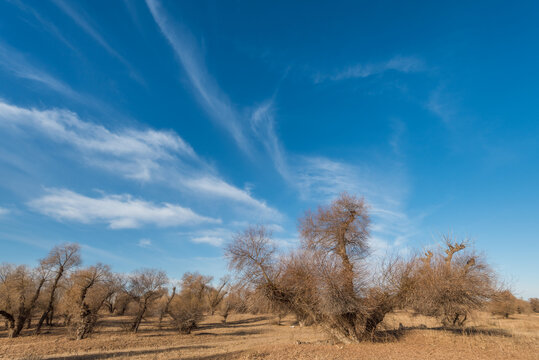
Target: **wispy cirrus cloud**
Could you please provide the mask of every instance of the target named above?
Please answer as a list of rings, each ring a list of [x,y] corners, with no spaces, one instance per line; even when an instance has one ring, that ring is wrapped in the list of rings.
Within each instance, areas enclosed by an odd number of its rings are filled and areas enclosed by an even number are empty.
[[[233,200],[249,205],[258,210],[258,217],[265,219],[280,220],[282,216],[279,211],[269,206],[263,201],[253,198],[247,190],[240,189],[227,183],[219,178],[206,176],[206,177],[187,179],[184,183],[184,185],[191,189],[210,195],[216,196]]]
[[[6,208],[0,207],[0,216],[2,216],[6,215],[10,213],[10,210]]]
[[[26,13],[31,15],[41,26],[41,27],[54,36],[74,51],[78,53],[78,50],[74,46],[64,35],[56,25],[52,22],[48,20],[32,7],[25,4],[18,0],[7,0],[12,3],[22,11]]]
[[[76,113],[60,109],[45,110],[29,109],[5,103],[0,100],[0,126],[23,129],[29,131],[34,131],[57,142],[68,144],[76,148],[87,157],[89,161],[103,167],[112,167],[123,173],[126,177],[143,180],[150,180],[152,170],[158,167],[160,162],[170,160],[176,157],[180,157],[190,160],[198,160],[192,147],[176,134],[172,132],[158,131],[152,129],[140,130],[129,128],[113,131],[101,125],[81,120]]]
[[[14,76],[19,78],[37,82],[51,89],[52,90],[77,101],[82,101],[82,97],[68,85],[46,72],[41,70],[29,63],[21,53],[4,43],[0,42],[0,67],[10,73]]]
[[[103,169],[130,179],[147,182],[152,181],[160,182],[172,187],[186,189],[196,196],[210,196],[221,199],[230,200],[256,210],[257,215],[266,218],[277,219],[282,216],[278,211],[252,196],[247,190],[241,189],[221,179],[215,170],[199,157],[191,146],[173,131],[127,127],[112,129],[99,124],[83,120],[74,112],[58,109],[41,110],[33,108],[26,108],[10,104],[0,100],[0,128],[4,128],[13,136],[21,136],[21,129],[27,134],[48,139],[52,141],[70,146],[78,151],[86,164]]]
[[[426,104],[426,108],[443,121],[444,125],[451,125],[457,117],[458,115],[457,109],[458,107],[453,96],[448,95],[443,86],[440,86],[432,91]]]
[[[145,225],[155,225],[161,227],[170,227],[184,225],[194,225],[204,223],[220,223],[221,220],[199,215],[190,209],[169,203],[156,204],[127,195],[104,195],[98,198],[89,197],[66,189],[48,189],[47,194],[29,202],[29,206],[36,211],[59,220],[65,220],[79,222],[87,224],[96,223],[106,223],[111,229],[138,228]]]
[[[425,70],[425,64],[421,59],[413,56],[396,56],[385,62],[362,64],[356,64],[329,74],[317,73],[314,77],[314,83],[320,83],[326,81],[336,81],[355,78],[364,78],[386,72],[391,70],[406,73],[420,72]]]
[[[111,55],[121,62],[129,71],[131,77],[135,80],[143,84],[144,82],[140,75],[136,72],[131,64],[111,46],[95,27],[90,23],[89,16],[81,10],[75,10],[71,5],[74,3],[69,3],[62,0],[53,0],[52,2],[69,17],[73,20],[73,22],[83,30],[87,34],[91,37]]]
[[[254,133],[263,145],[266,151],[270,156],[276,169],[284,179],[290,180],[290,176],[285,150],[276,131],[276,123],[274,115],[274,105],[272,99],[255,108],[251,116],[251,127]]]
[[[33,63],[28,58],[28,57],[12,47],[0,41],[0,68],[15,77],[31,82],[36,83],[42,86],[46,89],[63,96],[62,102],[69,99],[81,104],[88,106],[100,113],[112,114],[116,117],[124,117],[107,104],[89,95],[77,91],[54,75]]]
[[[179,61],[186,73],[199,101],[212,120],[227,131],[228,131],[239,147],[249,155],[252,151],[250,142],[243,125],[241,117],[235,108],[231,105],[230,101],[226,95],[219,87],[206,68],[205,63],[198,46],[195,37],[184,27],[179,23],[175,22],[167,13],[160,2],[157,0],[147,0],[146,3],[153,17],[159,28],[171,46]]]

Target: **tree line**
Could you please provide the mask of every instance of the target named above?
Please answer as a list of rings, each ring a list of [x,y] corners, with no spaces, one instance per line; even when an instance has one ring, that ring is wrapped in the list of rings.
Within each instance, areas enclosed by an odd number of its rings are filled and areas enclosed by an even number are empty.
[[[165,272],[155,269],[139,269],[128,275],[112,272],[109,266],[101,263],[86,267],[81,267],[80,248],[78,244],[65,244],[54,247],[46,257],[40,260],[38,266],[31,268],[25,265],[1,264],[0,269],[0,314],[3,318],[9,337],[18,337],[24,328],[32,329],[33,334],[41,334],[43,327],[58,326],[66,326],[73,339],[82,340],[93,332],[100,316],[104,314],[124,316],[130,315],[129,331],[137,332],[144,318],[148,315],[159,315],[159,327],[165,318],[182,333],[190,333],[205,312],[213,313],[219,310],[225,322],[231,307],[231,302],[235,297],[228,294],[232,287],[228,277],[222,278],[216,287],[211,285],[213,278],[196,273],[185,273],[180,282],[180,291],[176,291],[176,287],[169,288],[169,280]],[[31,322],[38,318],[37,324],[33,328]]]
[[[40,334],[44,327],[64,326],[73,338],[82,340],[94,331],[100,318],[105,315],[129,316],[128,331],[137,332],[145,317],[156,316],[160,328],[165,321],[182,333],[190,333],[205,315],[218,313],[225,324],[230,313],[274,313],[280,318],[286,314],[294,314],[299,325],[316,325],[339,341],[352,342],[374,339],[378,327],[388,313],[397,309],[409,309],[417,313],[438,318],[444,327],[463,326],[472,311],[489,308],[492,313],[507,316],[516,312],[539,311],[539,299],[532,299],[528,302],[517,299],[507,290],[501,290],[494,273],[482,257],[470,250],[467,243],[448,236],[444,238],[445,248],[404,257],[375,258],[369,248],[370,222],[368,207],[363,199],[344,193],[328,205],[319,207],[315,212],[309,211],[297,222],[302,245],[289,252],[279,252],[270,232],[265,226],[254,225],[236,234],[224,250],[235,279],[226,276],[214,283],[212,277],[186,272],[177,286],[171,285],[166,273],[156,269],[139,269],[130,274],[113,273],[109,266],[101,263],[85,267],[81,266],[80,247],[76,244],[65,244],[54,247],[33,269],[25,265],[1,264],[0,269],[0,314],[10,337],[18,337],[26,326],[32,334]]]

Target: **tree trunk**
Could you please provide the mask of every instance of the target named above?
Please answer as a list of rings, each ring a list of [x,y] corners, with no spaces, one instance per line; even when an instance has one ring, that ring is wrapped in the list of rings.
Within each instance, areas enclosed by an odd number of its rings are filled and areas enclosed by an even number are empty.
[[[81,307],[79,317],[80,317],[76,332],[76,340],[80,340],[84,339],[91,329],[91,320],[90,318],[91,312],[88,305],[84,302]]]
[[[53,307],[55,292],[58,286],[58,284],[63,274],[64,270],[63,266],[60,266],[58,270],[57,277],[56,275],[55,280],[51,289],[50,295],[46,309],[40,318],[37,326],[35,332],[36,335],[40,333],[43,324],[46,319],[49,326],[53,323],[50,321],[48,315],[53,312]]]
[[[139,309],[139,311],[131,328],[131,330],[135,333],[137,332],[145,312],[147,308],[147,301],[145,298],[144,301],[142,305]]]
[[[9,334],[9,337],[17,337],[20,333],[24,327],[24,325],[27,320],[31,315],[31,312],[35,305],[39,297],[42,287],[45,282],[45,278],[41,279],[31,300],[27,307],[26,307],[24,303],[24,299],[21,299],[21,303],[20,303],[17,317],[14,319],[15,324]]]
[[[163,318],[166,313],[168,313],[168,310],[169,306],[175,295],[176,289],[176,287],[173,287],[172,295],[171,296],[167,301],[164,308],[160,313],[159,322],[159,329],[161,329],[161,326]]]
[[[24,315],[20,315],[15,318],[15,322],[13,330],[10,337],[18,337],[24,327],[25,321],[26,320]]]
[[[51,326],[51,327],[53,326],[54,312],[54,307],[53,307],[50,312],[46,322],[47,324],[47,326]]]
[[[0,315],[4,317],[6,322],[6,327],[8,331],[8,337],[11,338],[15,337],[14,335],[13,337],[15,326],[15,321],[14,317],[10,314],[2,310],[0,310]]]

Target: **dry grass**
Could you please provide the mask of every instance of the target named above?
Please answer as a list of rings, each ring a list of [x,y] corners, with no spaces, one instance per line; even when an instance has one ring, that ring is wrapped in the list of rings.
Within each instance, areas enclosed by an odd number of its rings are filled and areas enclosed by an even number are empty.
[[[29,336],[25,332],[21,338],[7,339],[5,331],[0,331],[0,359],[78,359],[82,360],[105,359],[307,359],[487,359],[539,359],[539,315],[517,315],[509,319],[500,319],[481,313],[474,315],[464,332],[443,330],[432,319],[420,316],[415,317],[405,312],[396,312],[386,318],[379,342],[348,345],[333,344],[322,332],[313,327],[292,326],[292,318],[285,319],[280,326],[274,324],[273,317],[256,315],[231,315],[226,326],[221,324],[219,316],[207,317],[192,335],[180,335],[168,326],[158,331],[154,318],[143,322],[138,334],[127,333],[123,329],[128,318],[106,318],[102,320],[96,333],[86,340],[78,341],[69,339],[64,328],[55,328],[39,336]],[[404,326],[398,331],[400,322]]]

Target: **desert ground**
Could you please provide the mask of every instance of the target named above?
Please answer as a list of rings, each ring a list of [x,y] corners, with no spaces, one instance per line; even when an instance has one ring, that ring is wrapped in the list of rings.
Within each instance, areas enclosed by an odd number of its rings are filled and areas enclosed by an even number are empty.
[[[279,325],[274,315],[257,315],[233,314],[226,325],[222,324],[220,316],[208,316],[191,335],[181,335],[166,324],[159,330],[156,318],[147,318],[137,334],[128,333],[125,328],[130,317],[104,317],[90,338],[79,341],[72,340],[64,327],[56,327],[49,329],[39,336],[30,335],[31,329],[18,338],[8,339],[5,330],[0,331],[0,359],[78,359],[83,360],[108,359],[332,359],[539,359],[539,314],[515,315],[508,319],[490,316],[486,313],[476,313],[463,330],[441,329],[435,320],[421,316],[413,316],[403,310],[387,316],[376,341],[349,345],[336,344],[318,328],[313,326],[303,327],[295,325],[293,317],[285,317]]]

